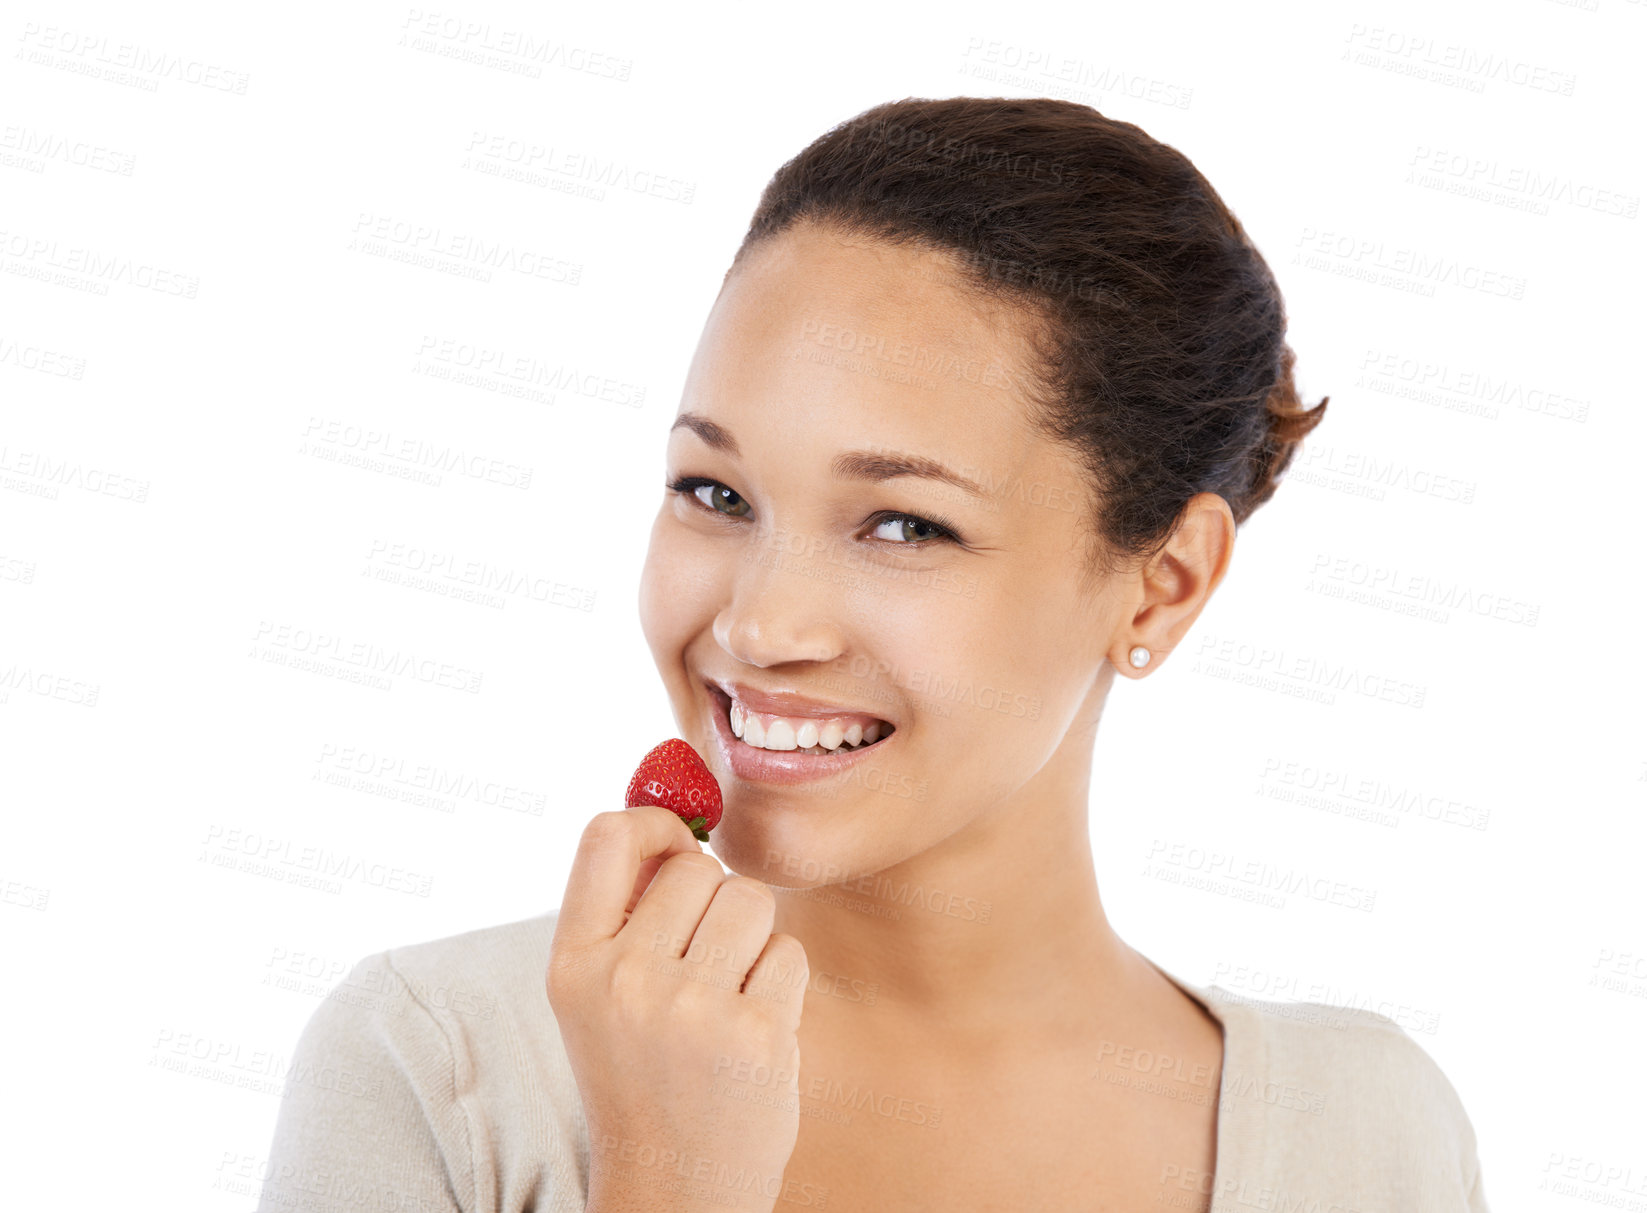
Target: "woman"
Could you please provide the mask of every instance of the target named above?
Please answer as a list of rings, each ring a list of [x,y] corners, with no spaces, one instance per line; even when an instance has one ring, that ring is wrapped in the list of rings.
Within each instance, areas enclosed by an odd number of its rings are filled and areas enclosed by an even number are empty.
[[[1325,407],[1299,408],[1278,287],[1237,221],[1188,159],[1139,130],[1067,101],[958,98],[882,104],[829,132],[780,169],[767,188],[708,319],[668,441],[665,497],[652,532],[639,600],[643,627],[683,736],[704,758],[726,795],[710,858],[678,817],[655,805],[597,814],[585,830],[560,910],[539,918],[389,952],[362,962],[345,984],[386,990],[385,1003],[328,1001],[305,1030],[280,1119],[262,1208],[355,1191],[406,1208],[539,1210],[708,1209],[1486,1209],[1473,1132],[1454,1090],[1430,1058],[1392,1020],[1364,1011],[1302,1018],[1296,1006],[1228,1001],[1166,973],[1111,929],[1096,884],[1087,827],[1094,735],[1114,677],[1147,678],[1184,639],[1228,568],[1237,526],[1265,501]]]

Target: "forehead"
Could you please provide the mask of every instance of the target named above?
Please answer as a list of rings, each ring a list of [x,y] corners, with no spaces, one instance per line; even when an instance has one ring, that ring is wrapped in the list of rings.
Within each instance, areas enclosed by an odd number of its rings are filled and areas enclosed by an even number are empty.
[[[777,439],[814,424],[833,429],[841,445],[943,446],[955,460],[1020,465],[1034,441],[1026,425],[1026,396],[1035,367],[1031,315],[1005,301],[984,298],[965,285],[953,257],[939,250],[884,242],[803,223],[751,249],[728,278],[711,312],[689,374],[682,409],[717,418],[738,434],[764,429]]]
[[[913,243],[894,244],[805,221],[751,248],[727,282],[718,303],[740,312],[758,308],[768,322],[767,331],[779,331],[795,320],[835,318],[868,326],[872,335],[897,336],[938,349],[988,353],[1015,365],[1027,351],[1022,338],[1029,325],[1028,312],[1003,300],[990,299],[968,284],[955,254]]]

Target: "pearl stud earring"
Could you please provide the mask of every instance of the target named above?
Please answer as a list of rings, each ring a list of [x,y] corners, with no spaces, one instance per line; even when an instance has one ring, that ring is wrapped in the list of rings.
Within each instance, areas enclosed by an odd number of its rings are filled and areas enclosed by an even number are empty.
[[[1140,645],[1131,649],[1129,656],[1132,667],[1141,668],[1148,664],[1151,658],[1150,650],[1146,647]]]

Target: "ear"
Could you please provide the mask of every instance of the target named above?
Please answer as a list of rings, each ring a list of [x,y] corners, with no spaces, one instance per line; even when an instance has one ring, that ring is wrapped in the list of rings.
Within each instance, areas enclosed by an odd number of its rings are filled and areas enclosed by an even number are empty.
[[[1139,601],[1128,627],[1117,633],[1108,659],[1125,676],[1141,678],[1158,667],[1184,637],[1227,572],[1234,546],[1235,523],[1228,503],[1217,493],[1202,492],[1190,499],[1166,544],[1139,573]],[[1141,667],[1133,664],[1130,653],[1139,646],[1149,651],[1149,661]]]

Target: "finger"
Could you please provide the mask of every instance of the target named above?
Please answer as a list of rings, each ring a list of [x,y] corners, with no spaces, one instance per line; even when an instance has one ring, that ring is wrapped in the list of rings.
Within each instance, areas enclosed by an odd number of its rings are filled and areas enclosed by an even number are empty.
[[[626,914],[632,913],[640,898],[650,885],[661,865],[668,856],[654,856],[643,861],[631,895],[625,908]]]
[[[741,989],[751,968],[770,938],[775,915],[775,897],[769,886],[748,876],[733,875],[720,884],[697,926],[683,957],[685,961],[730,977],[732,990]]]
[[[685,952],[697,926],[727,874],[714,856],[701,853],[697,856],[686,854],[668,856],[659,868],[649,887],[637,903],[622,933],[632,938],[635,946],[668,958],[680,958]]]
[[[804,946],[795,936],[784,933],[776,933],[771,935],[749,973],[743,992],[750,997],[763,999],[783,1009],[786,1016],[785,1023],[792,1030],[799,1026],[806,991],[809,981],[809,968]]]
[[[612,939],[625,926],[627,906],[632,903],[643,865],[652,858],[664,860],[678,853],[703,853],[699,843],[679,816],[661,806],[645,805],[597,814],[584,829],[557,918],[556,941],[574,946],[588,946]]]

